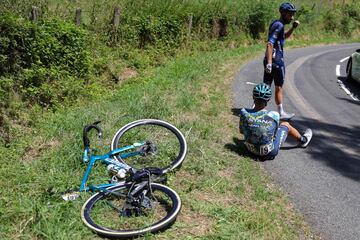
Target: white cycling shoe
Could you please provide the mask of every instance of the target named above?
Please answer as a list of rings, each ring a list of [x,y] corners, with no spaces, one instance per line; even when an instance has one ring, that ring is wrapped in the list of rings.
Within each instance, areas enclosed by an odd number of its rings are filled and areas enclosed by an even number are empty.
[[[304,136],[306,138],[306,142],[302,143],[299,144],[300,147],[305,148],[306,148],[312,138],[312,131],[309,127],[309,130],[308,128],[302,136]]]
[[[295,116],[295,114],[293,113],[288,113],[284,112],[280,114],[280,120],[284,120],[285,121],[289,120]]]

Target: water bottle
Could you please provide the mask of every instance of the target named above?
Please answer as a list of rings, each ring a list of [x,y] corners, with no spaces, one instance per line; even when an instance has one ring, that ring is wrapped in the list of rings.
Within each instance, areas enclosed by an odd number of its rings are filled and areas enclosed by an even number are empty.
[[[113,164],[109,164],[107,167],[107,170],[113,175],[115,175],[120,178],[125,178],[126,176],[126,170],[122,168],[120,168],[117,166]]]
[[[119,169],[119,170],[116,175],[117,176],[120,178],[125,178],[126,176],[126,170],[124,169]]]

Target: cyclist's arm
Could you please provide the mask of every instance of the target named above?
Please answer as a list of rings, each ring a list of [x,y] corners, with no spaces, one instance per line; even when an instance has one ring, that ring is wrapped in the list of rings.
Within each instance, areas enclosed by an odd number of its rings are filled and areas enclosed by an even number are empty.
[[[297,26],[301,23],[297,20],[295,20],[292,25],[292,26],[289,30],[285,32],[285,38],[286,38],[290,37],[293,32],[296,27],[297,29]]]
[[[242,128],[242,126],[240,122],[239,129],[240,134],[243,134],[244,132]]]
[[[268,111],[268,115],[273,119],[276,124],[276,128],[278,128],[280,125],[280,116],[278,112],[274,111],[270,111],[269,113]]]
[[[243,134],[243,127],[242,118],[240,115],[239,126],[239,130],[240,134]]]
[[[267,64],[272,64],[272,60],[273,48],[273,44],[270,42],[268,42],[266,46],[266,54]]]
[[[269,31],[269,35],[267,43],[266,48],[265,56],[267,60],[267,64],[272,64],[273,51],[274,45],[278,39],[278,35],[281,31],[283,25],[282,25],[277,22],[276,22],[270,26]]]
[[[290,37],[293,32],[295,28],[291,27],[290,26],[290,30],[289,28],[285,33],[285,39],[289,37]]]
[[[240,111],[239,118],[240,116],[239,124],[239,128],[240,134],[244,134],[244,122],[245,118],[244,114],[245,110],[242,108]]]

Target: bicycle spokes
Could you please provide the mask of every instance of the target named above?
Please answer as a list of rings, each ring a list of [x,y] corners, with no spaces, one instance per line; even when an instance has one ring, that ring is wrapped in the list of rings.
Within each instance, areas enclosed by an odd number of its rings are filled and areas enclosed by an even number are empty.
[[[95,222],[104,227],[111,229],[134,229],[143,228],[156,222],[159,221],[165,217],[172,204],[170,199],[163,193],[159,191],[155,191],[151,196],[143,196],[133,197],[132,199],[120,197],[118,197],[124,194],[112,195],[108,195],[103,199],[106,200],[97,202],[92,211],[91,217]]]

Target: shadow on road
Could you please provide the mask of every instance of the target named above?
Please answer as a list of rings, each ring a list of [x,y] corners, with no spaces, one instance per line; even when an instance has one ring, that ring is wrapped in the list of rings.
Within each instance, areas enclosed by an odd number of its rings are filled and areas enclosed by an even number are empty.
[[[312,119],[305,119],[296,120],[296,125],[305,128],[305,126],[312,127],[314,135],[312,141],[309,146],[311,151],[307,152],[312,155],[312,159],[316,161],[320,161],[345,176],[360,182],[360,125],[355,126],[343,126],[336,124],[332,124],[319,122]]]
[[[307,154],[310,154],[313,160],[322,162],[342,175],[357,181],[360,181],[360,125],[347,126],[343,126],[336,124],[323,123],[313,119],[303,118],[291,122],[291,124],[301,132],[310,127],[313,131],[313,138],[308,147]],[[251,156],[245,152],[247,152],[242,140],[234,138],[232,143],[225,144],[225,148],[237,153],[242,156]],[[232,112],[235,116],[239,116],[240,109],[233,108]],[[290,150],[295,147],[286,145],[281,150]],[[292,142],[288,138],[286,142]]]

